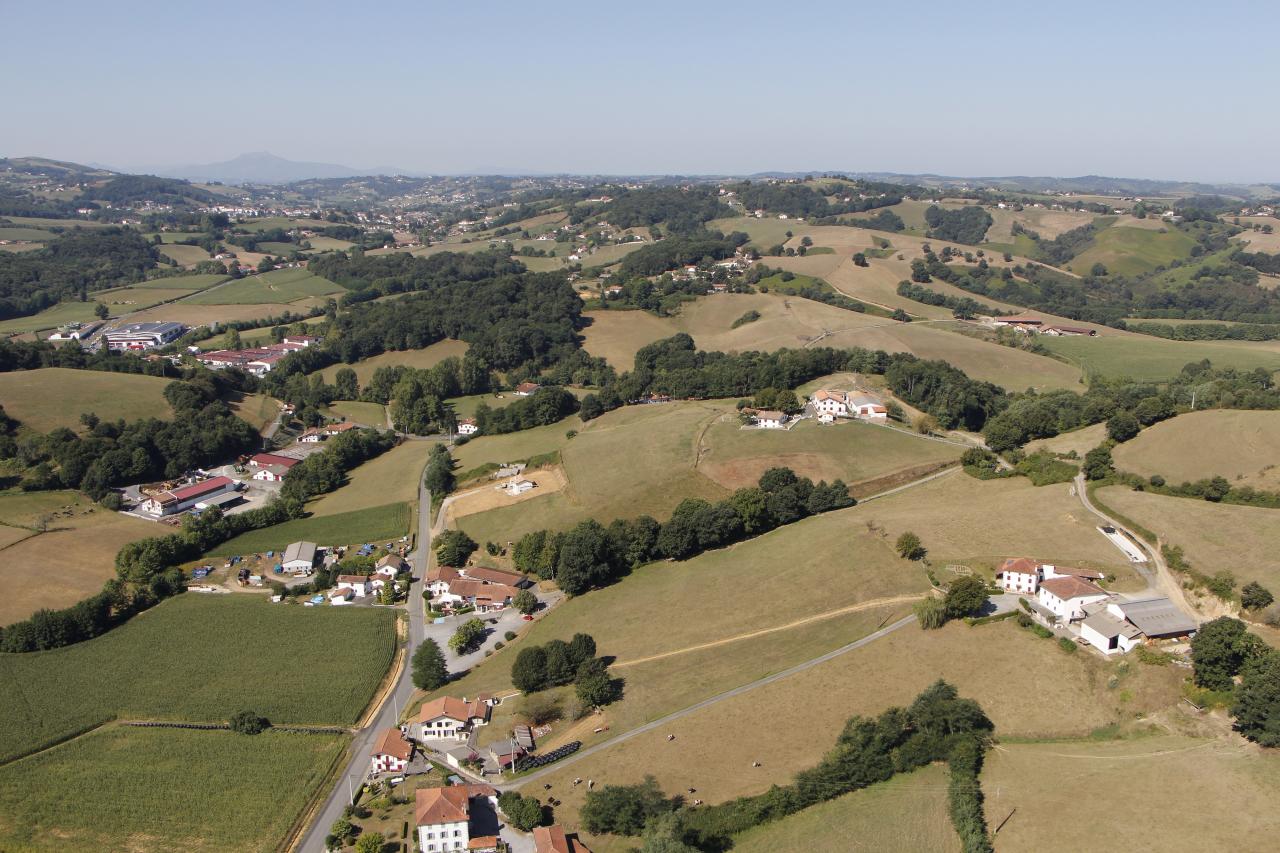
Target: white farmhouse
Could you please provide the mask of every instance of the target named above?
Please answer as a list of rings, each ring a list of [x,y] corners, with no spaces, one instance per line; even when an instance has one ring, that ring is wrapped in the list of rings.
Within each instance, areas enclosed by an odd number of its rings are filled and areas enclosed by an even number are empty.
[[[779,429],[784,427],[788,420],[788,416],[784,412],[773,410],[757,410],[755,413],[756,426],[763,429]]]
[[[415,793],[415,820],[418,838],[418,849],[424,853],[450,853],[454,851],[481,851],[497,849],[497,839],[493,837],[471,837],[470,830],[472,809],[481,800],[485,800],[484,806],[491,809],[497,806],[497,791],[490,786],[473,784],[433,788],[419,788]]]
[[[1084,606],[1108,598],[1107,592],[1089,580],[1072,576],[1047,579],[1041,582],[1037,596],[1037,602],[1054,616],[1056,621],[1068,623],[1084,619]]]

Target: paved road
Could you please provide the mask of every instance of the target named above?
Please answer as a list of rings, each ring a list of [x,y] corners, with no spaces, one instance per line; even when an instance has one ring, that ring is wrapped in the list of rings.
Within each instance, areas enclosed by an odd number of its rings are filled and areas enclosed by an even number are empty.
[[[411,667],[407,658],[404,668],[394,688],[389,692],[368,726],[356,732],[349,754],[350,759],[322,807],[314,818],[310,827],[304,831],[297,849],[305,853],[324,853],[324,839],[333,823],[351,801],[351,793],[365,777],[371,749],[380,731],[397,725],[399,712],[406,707],[414,690]],[[421,595],[430,551],[431,532],[430,493],[420,484],[417,547],[410,557],[414,578],[408,594],[409,628],[408,655],[412,652],[424,637],[424,600]]]
[[[1163,594],[1180,607],[1184,613],[1196,619],[1196,612],[1187,600],[1180,583],[1173,576],[1158,548],[1150,545],[1117,521],[1098,509],[1089,498],[1084,473],[1080,472],[1074,480],[1075,491],[1085,509],[1124,535],[1149,557],[1149,563],[1155,567],[1154,572],[1140,564],[1132,564],[1142,577],[1146,580],[1150,592]]]
[[[724,692],[630,730],[604,742],[582,750],[569,757],[540,770],[507,784],[495,786],[502,790],[518,788],[557,772],[574,763],[623,742],[666,725],[678,719],[752,690],[787,678],[869,644],[899,629],[915,622],[916,617],[911,614],[869,635],[824,654],[784,670]]]

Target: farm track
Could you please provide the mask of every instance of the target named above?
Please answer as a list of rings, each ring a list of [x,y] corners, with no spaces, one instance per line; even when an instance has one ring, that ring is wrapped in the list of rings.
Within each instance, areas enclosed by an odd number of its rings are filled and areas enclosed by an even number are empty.
[[[658,729],[676,720],[724,701],[787,678],[870,644],[899,629],[915,622],[916,616],[909,615],[858,640],[814,658],[773,674],[726,691],[632,729],[604,742],[579,751],[567,758],[538,771],[505,784],[494,786],[501,790],[513,790],[545,777],[587,757],[648,732]]]
[[[903,595],[885,598],[874,599],[813,615],[788,623],[713,641],[694,645],[650,656],[613,663],[614,668],[627,667],[730,644],[791,629],[815,622],[829,619],[848,614],[882,607],[919,601],[921,595]]]

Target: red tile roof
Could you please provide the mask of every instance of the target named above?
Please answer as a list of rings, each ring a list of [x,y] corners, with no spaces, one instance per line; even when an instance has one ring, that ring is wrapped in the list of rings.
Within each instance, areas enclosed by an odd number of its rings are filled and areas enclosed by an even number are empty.
[[[1037,574],[1040,568],[1040,563],[1030,558],[1024,557],[1006,559],[997,570],[997,574],[1006,573]]]
[[[564,831],[563,827],[557,824],[549,827],[535,827],[533,831],[533,838],[535,846],[535,853],[592,853],[589,849],[574,837],[570,838]]]
[[[1079,597],[1095,595],[1106,595],[1106,591],[1090,581],[1072,576],[1067,577],[1052,578],[1041,583],[1040,588],[1046,590],[1064,601]]]
[[[372,755],[388,755],[407,762],[412,756],[413,746],[405,738],[398,728],[389,728],[384,730],[373,749]]]
[[[162,500],[167,496],[178,501],[184,501],[199,497],[223,489],[232,484],[231,480],[224,476],[213,477],[213,478],[164,493],[158,496]]]
[[[251,457],[249,464],[260,467],[275,465],[288,469],[300,462],[300,460],[295,458],[269,453],[259,453]]]

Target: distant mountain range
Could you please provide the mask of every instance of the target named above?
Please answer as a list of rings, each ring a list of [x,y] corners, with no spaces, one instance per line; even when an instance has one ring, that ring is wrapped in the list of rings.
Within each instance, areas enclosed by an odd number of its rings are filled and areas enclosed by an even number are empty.
[[[310,179],[349,178],[366,175],[391,173],[404,174],[401,170],[358,170],[343,165],[313,162],[293,161],[265,152],[245,153],[231,160],[217,163],[181,166],[155,170],[158,176],[184,179],[202,182],[218,182],[226,184],[283,184]]]

